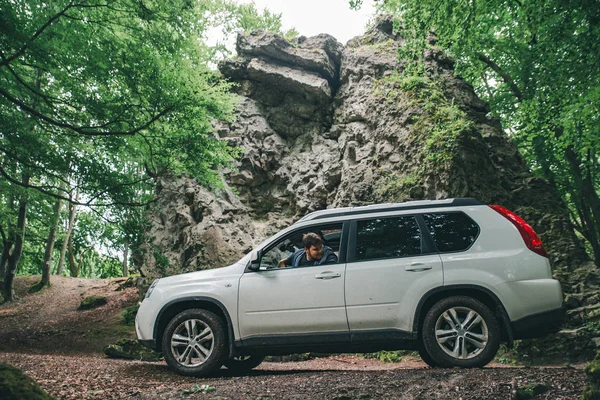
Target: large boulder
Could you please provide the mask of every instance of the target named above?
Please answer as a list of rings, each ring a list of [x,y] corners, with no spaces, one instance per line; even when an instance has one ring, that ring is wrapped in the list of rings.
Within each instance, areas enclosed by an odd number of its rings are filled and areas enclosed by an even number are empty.
[[[41,389],[37,383],[19,369],[10,365],[0,362],[0,399],[7,400],[21,400],[25,399],[32,400],[50,400],[54,398]]]
[[[260,31],[240,35],[237,43],[238,57],[220,64],[221,74],[237,84],[234,89],[239,96],[237,119],[231,123],[215,122],[216,133],[221,139],[241,148],[243,153],[235,169],[223,171],[226,181],[223,189],[209,190],[190,179],[178,177],[160,179],[157,184],[156,200],[149,211],[150,225],[147,244],[137,259],[149,281],[156,276],[221,266],[235,261],[266,237],[311,211],[320,209],[383,202],[456,197],[475,197],[487,203],[499,203],[521,214],[541,235],[557,274],[569,292],[585,293],[571,288],[570,274],[589,260],[569,221],[567,209],[548,182],[532,175],[514,143],[505,133],[498,119],[490,115],[489,106],[478,97],[472,87],[453,73],[453,60],[435,46],[436,38],[431,36],[424,57],[426,73],[418,76],[403,75],[409,61],[398,59],[399,49],[405,45],[401,29],[389,18],[382,18],[364,35],[353,39],[344,47],[328,35],[297,39],[293,44],[277,35]]]

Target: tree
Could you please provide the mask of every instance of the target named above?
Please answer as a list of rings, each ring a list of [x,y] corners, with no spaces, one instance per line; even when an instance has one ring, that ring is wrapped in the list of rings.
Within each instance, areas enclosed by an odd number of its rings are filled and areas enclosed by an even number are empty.
[[[260,14],[253,5],[236,6],[233,2],[217,0],[114,0],[109,2],[96,0],[13,0],[0,3],[0,187],[8,190],[0,195],[0,233],[3,240],[0,267],[14,275],[22,253],[29,195],[34,191],[53,199],[68,202],[73,218],[77,207],[90,207],[101,215],[112,207],[128,208],[147,204],[149,196],[138,196],[140,192],[151,193],[154,177],[165,173],[186,174],[205,184],[217,184],[220,180],[218,168],[230,164],[237,151],[213,136],[211,122],[215,119],[230,119],[235,99],[229,92],[230,85],[209,68],[216,50],[203,44],[207,31],[225,16],[244,29],[257,28],[281,29],[280,16],[264,11]],[[70,267],[76,271],[79,267],[73,253],[77,248],[72,231],[61,240],[63,249],[60,260],[69,246]],[[5,293],[12,292],[12,278],[4,280]],[[51,230],[46,244],[51,258]],[[84,254],[98,254],[91,251],[78,253],[83,261]]]
[[[206,65],[202,47],[197,40],[206,27],[197,16],[204,3],[174,0],[165,2],[122,0],[103,2],[93,0],[44,2],[18,1],[0,3],[0,177],[9,184],[39,191],[57,199],[69,200],[69,193],[78,190],[85,194],[82,203],[93,206],[101,204],[131,204],[132,187],[140,181],[150,183],[153,176],[167,171],[190,174],[203,182],[214,182],[218,176],[214,169],[231,161],[231,151],[211,135],[211,119],[227,119],[233,107],[227,84],[219,79]],[[14,247],[8,259],[8,272],[15,270],[21,254],[27,202],[20,199]],[[123,160],[144,166],[147,172],[143,178],[122,173]],[[81,180],[79,187],[71,187],[64,176],[78,176]],[[5,290],[13,280],[4,278]]]
[[[454,56],[457,62],[456,72],[472,83],[480,97],[489,102],[493,113],[500,117],[504,126],[512,135],[533,172],[546,179],[553,184],[569,208],[574,226],[586,241],[597,265],[600,265],[600,124],[600,8],[596,2],[587,0],[535,0],[526,2],[502,0],[485,1],[481,0],[379,0],[378,5],[381,12],[391,13],[401,18],[402,29],[412,55],[419,54],[425,45],[425,38],[433,27],[439,39],[438,44]],[[351,1],[351,6],[360,6],[360,1]]]
[[[62,199],[56,199],[54,210],[50,220],[48,237],[46,241],[44,256],[41,268],[42,272],[41,280],[30,289],[30,292],[36,292],[45,287],[50,287],[50,276],[52,264],[52,259],[54,246],[57,234],[58,222],[60,218],[62,203]]]

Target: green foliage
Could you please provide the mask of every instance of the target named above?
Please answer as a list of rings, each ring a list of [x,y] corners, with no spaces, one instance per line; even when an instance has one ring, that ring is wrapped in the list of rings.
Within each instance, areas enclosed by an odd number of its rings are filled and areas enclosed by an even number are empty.
[[[418,355],[417,353],[410,351],[403,350],[395,351],[389,351],[383,350],[378,352],[372,353],[365,353],[363,356],[366,358],[377,359],[383,362],[393,363],[396,362],[401,362],[404,356],[409,355]]]
[[[403,171],[404,175],[399,175],[390,172],[380,171],[382,178],[375,192],[383,197],[401,201],[421,196],[416,189],[420,182],[424,182],[426,171],[441,170],[449,162],[457,156],[460,142],[468,139],[472,136],[473,123],[467,116],[444,91],[442,77],[426,72],[424,68],[419,67],[423,61],[415,60],[409,64],[414,68],[406,68],[401,73],[397,71],[375,82],[375,94],[384,97],[389,104],[395,104],[399,109],[416,108],[421,112],[410,117],[407,123],[412,124],[415,132],[412,145],[420,150],[416,157],[419,161],[417,171]],[[410,102],[406,104],[406,97]]]
[[[406,175],[398,175],[397,173],[390,171],[380,171],[381,180],[379,184],[375,190],[377,195],[378,195],[382,198],[392,198],[398,201],[404,200],[404,196],[408,197],[410,189],[420,184],[421,180],[421,176],[417,173],[410,173]]]
[[[105,297],[101,296],[91,296],[84,298],[81,302],[79,307],[78,310],[87,310],[99,307],[106,304],[107,303],[107,299]]]
[[[419,131],[424,144],[422,153],[424,160],[428,161],[430,165],[438,167],[455,157],[459,139],[464,136],[468,136],[473,126],[473,122],[467,118],[466,114],[445,95],[441,77],[432,76],[420,68],[405,69],[402,73],[396,72],[377,82],[375,91],[386,96],[391,103],[395,103],[399,98],[408,94],[413,100],[413,105],[417,105],[425,112],[416,118],[415,128]],[[398,102],[400,107],[405,107],[402,103]]]
[[[50,400],[54,398],[41,389],[37,383],[20,370],[10,365],[0,362],[0,398],[5,399],[19,399],[42,400]]]
[[[139,304],[138,306],[137,304],[132,306],[126,307],[122,313],[121,318],[121,320],[125,325],[130,326],[134,326],[135,322],[135,318],[137,314],[138,308],[139,310]]]
[[[134,162],[154,173],[161,173],[167,170],[177,173],[185,172],[205,182],[216,181],[214,168],[231,160],[225,144],[209,136],[211,119],[229,118],[233,105],[226,83],[219,81],[209,69],[198,41],[206,27],[195,15],[201,5],[195,2],[135,2],[120,0],[111,4],[88,7],[82,4],[59,1],[48,4],[16,1],[2,4],[3,25],[9,27],[0,35],[5,59],[0,68],[0,103],[3,137],[1,150],[4,155],[3,169],[9,160],[27,168],[40,186],[53,192],[51,181],[67,176],[80,176],[84,191],[100,201],[130,202],[130,186],[136,178],[123,173],[123,162]],[[25,111],[27,118],[18,118]]]
[[[162,358],[161,354],[143,346],[137,340],[127,339],[120,339],[114,344],[110,344],[104,348],[104,353],[111,358],[128,359],[147,361],[158,361]]]
[[[390,13],[402,19],[402,35],[406,42],[399,55],[413,75],[419,75],[421,67],[419,62],[426,47],[426,39],[432,28],[438,39],[437,45],[449,52],[456,60],[456,72],[473,85],[478,95],[490,103],[493,114],[501,118],[503,125],[512,135],[533,172],[553,183],[569,207],[572,221],[580,233],[588,242],[590,251],[600,264],[600,69],[599,55],[600,51],[600,8],[593,2],[577,0],[492,1],[474,0],[439,1],[435,0],[380,0],[376,2],[381,13]],[[360,1],[350,1],[351,6],[360,7]],[[410,86],[422,82],[406,82]]]
[[[590,363],[585,366],[584,371],[588,379],[589,383],[584,389],[582,395],[581,400],[592,400],[600,398],[600,353],[597,353],[594,359]]]
[[[182,394],[187,395],[202,393],[211,393],[217,390],[216,389],[216,388],[207,384],[203,384],[201,385],[195,384],[190,390],[186,389],[182,390]]]
[[[153,246],[154,248],[153,256],[155,260],[157,269],[161,274],[163,276],[165,276],[168,269],[170,265],[170,263],[168,259],[160,250],[157,246]]]
[[[517,388],[517,392],[516,396],[517,400],[527,400],[535,398],[535,397],[548,391],[548,386],[538,383],[531,383]]]
[[[254,3],[238,3],[231,0],[212,0],[204,2],[206,9],[205,14],[212,27],[219,28],[225,41],[240,32],[248,32],[259,29],[280,34],[289,41],[298,36],[298,32],[294,28],[284,31],[282,29],[281,14],[272,13],[266,8],[260,12]],[[219,42],[214,48],[210,49],[216,58],[221,58],[231,56],[231,52],[226,43]]]
[[[230,85],[211,68],[221,45],[209,47],[205,41],[210,30],[219,26],[229,37],[241,30],[261,28],[281,33],[281,16],[265,10],[258,12],[254,4],[240,4],[223,0],[188,0],[146,1],[118,0],[91,4],[61,0],[51,2],[17,0],[0,2],[0,227],[3,244],[14,245],[14,238],[20,233],[16,225],[20,198],[28,198],[26,238],[18,270],[19,274],[40,274],[49,227],[58,218],[60,227],[53,256],[56,271],[61,247],[70,239],[64,234],[69,209],[63,205],[62,215],[54,215],[53,208],[56,198],[80,204],[67,259],[73,260],[73,273],[86,277],[113,277],[122,275],[120,256],[125,248],[136,250],[146,223],[142,207],[150,202],[155,177],[164,174],[184,174],[195,178],[202,184],[217,186],[221,183],[219,168],[229,166],[239,151],[216,139],[210,122],[216,119],[227,120],[233,117],[234,97],[229,93]],[[24,175],[30,178],[29,185],[22,182]]]

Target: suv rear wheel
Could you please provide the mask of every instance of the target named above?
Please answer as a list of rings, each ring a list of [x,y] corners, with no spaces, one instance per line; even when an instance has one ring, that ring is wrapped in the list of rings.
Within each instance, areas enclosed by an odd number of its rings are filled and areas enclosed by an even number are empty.
[[[170,367],[181,374],[191,376],[205,375],[213,372],[221,367],[226,356],[226,335],[225,326],[221,318],[213,312],[201,309],[190,309],[180,313],[173,318],[168,325],[163,336],[162,347],[165,359]]]
[[[475,367],[482,367],[491,361],[496,354],[500,343],[500,330],[498,322],[488,307],[478,300],[464,296],[454,296],[439,301],[427,312],[423,325],[422,337],[424,350],[430,355],[434,363],[442,367],[452,367],[457,366],[470,368]]]

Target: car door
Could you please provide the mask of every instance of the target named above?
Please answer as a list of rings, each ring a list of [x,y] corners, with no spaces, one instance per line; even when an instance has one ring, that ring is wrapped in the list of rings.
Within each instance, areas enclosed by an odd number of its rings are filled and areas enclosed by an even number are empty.
[[[324,244],[333,246],[333,250],[339,253],[340,247],[345,249],[345,237],[342,233],[342,223],[325,225],[318,225],[296,230],[280,240],[266,246],[261,253],[261,270],[255,272],[247,271],[240,277],[239,294],[239,311],[238,315],[241,339],[246,343],[249,338],[263,337],[262,344],[266,344],[264,337],[295,336],[296,343],[324,340],[319,335],[327,336],[334,342],[348,341],[349,337],[344,298],[345,257],[339,257],[338,263],[303,267],[277,268],[277,261],[288,256],[292,251],[302,247],[298,239],[305,233],[316,231],[325,238],[332,238]]]
[[[381,338],[409,338],[412,331],[415,311],[422,296],[429,290],[443,285],[443,273],[441,259],[435,251],[429,235],[422,235],[426,229],[422,221],[413,215],[396,216],[360,219],[351,223],[349,249],[346,271],[346,305],[352,340],[363,338],[374,340],[378,339],[377,332],[381,333]]]

